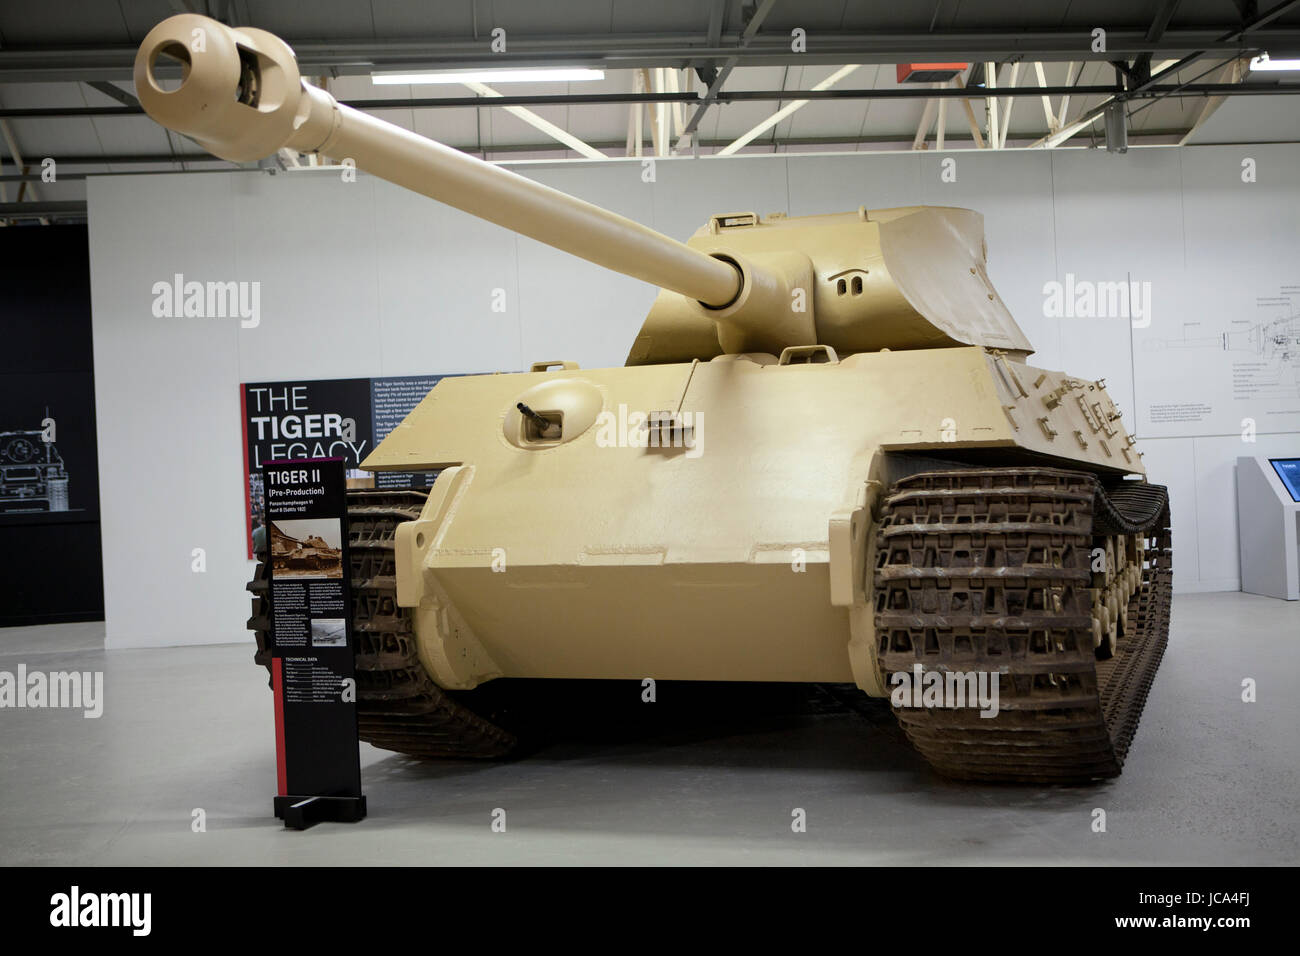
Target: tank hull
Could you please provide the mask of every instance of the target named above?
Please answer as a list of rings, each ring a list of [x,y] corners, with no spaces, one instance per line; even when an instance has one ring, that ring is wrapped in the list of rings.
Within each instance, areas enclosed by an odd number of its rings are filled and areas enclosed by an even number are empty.
[[[496,677],[593,678],[855,682],[879,695],[870,619],[870,544],[877,501],[903,456],[918,455],[946,459],[983,454],[1113,474],[1142,474],[1140,458],[1102,384],[1026,366],[994,350],[976,348],[864,353],[816,364],[776,364],[770,357],[636,367],[446,378],[363,464],[378,471],[443,468],[419,519],[397,527],[397,601],[414,610],[422,660],[441,686],[466,689]],[[565,415],[563,441],[531,444],[521,436],[516,407],[522,399]],[[669,428],[639,427],[645,416],[674,423]]]

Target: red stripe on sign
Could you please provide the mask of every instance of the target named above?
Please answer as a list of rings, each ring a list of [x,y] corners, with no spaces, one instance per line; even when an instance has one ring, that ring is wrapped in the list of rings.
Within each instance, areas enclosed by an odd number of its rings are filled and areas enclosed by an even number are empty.
[[[252,510],[248,445],[248,421],[246,411],[246,388],[245,384],[240,384],[241,431],[243,440],[243,454],[244,476],[243,494],[245,501],[246,535],[246,546],[248,559],[252,560],[254,556],[252,541]]]
[[[278,795],[288,796],[285,742],[283,696],[282,660],[278,657],[272,659],[272,669],[276,755]]]

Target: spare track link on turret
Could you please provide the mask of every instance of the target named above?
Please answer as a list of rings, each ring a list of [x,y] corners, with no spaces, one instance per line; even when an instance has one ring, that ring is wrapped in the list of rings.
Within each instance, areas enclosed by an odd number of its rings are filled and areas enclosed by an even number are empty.
[[[476,713],[462,701],[433,682],[420,662],[410,609],[397,606],[394,558],[394,540],[398,523],[418,518],[426,496],[418,491],[348,491],[348,528],[360,739],[378,747],[417,757],[497,758],[509,755],[518,743],[512,734]],[[247,586],[254,596],[248,627],[256,633],[256,662],[270,668],[268,586],[264,561],[259,561],[254,578]]]
[[[889,676],[921,665],[924,670],[999,673],[1000,710],[996,717],[981,718],[978,708],[894,707],[895,714],[915,746],[941,774],[965,780],[1072,784],[1119,774],[1167,642],[1172,579],[1168,500],[1166,488],[1134,480],[1104,484],[1090,473],[1043,468],[994,468],[921,473],[896,482],[886,500],[876,539],[874,608],[880,667],[889,689]],[[1146,538],[1141,580],[1128,605],[1128,627],[1112,658],[1098,662],[1094,648],[1089,592],[1093,535],[1140,534]]]

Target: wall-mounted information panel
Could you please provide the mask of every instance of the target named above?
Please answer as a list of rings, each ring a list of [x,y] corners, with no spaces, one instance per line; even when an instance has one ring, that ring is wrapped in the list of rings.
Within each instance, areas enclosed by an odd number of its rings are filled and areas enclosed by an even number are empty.
[[[443,376],[427,375],[401,377],[287,381],[243,384],[240,391],[245,450],[244,480],[247,498],[248,557],[252,557],[257,547],[255,536],[265,526],[266,492],[261,468],[269,460],[330,457],[342,458],[348,482],[373,482],[374,488],[430,488],[437,473],[371,473],[360,470],[361,461],[409,414]]]

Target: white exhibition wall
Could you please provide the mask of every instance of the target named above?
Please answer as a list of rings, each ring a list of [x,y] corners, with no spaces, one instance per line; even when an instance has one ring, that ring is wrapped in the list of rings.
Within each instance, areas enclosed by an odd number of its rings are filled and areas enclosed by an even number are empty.
[[[575,359],[584,367],[620,365],[655,290],[364,175],[348,183],[333,171],[100,177],[88,182],[107,635],[110,648],[249,640],[240,410],[240,382],[517,370],[541,359]],[[648,184],[640,162],[519,164],[517,171],[684,239],[714,213],[748,210],[796,215],[917,204],[963,205],[985,213],[991,279],[1037,349],[1033,364],[1105,379],[1138,435],[1150,476],[1172,489],[1178,590],[1230,590],[1239,587],[1234,470],[1237,454],[1300,455],[1300,358],[1291,355],[1279,392],[1234,394],[1236,367],[1205,342],[1257,319],[1263,298],[1277,315],[1279,287],[1300,292],[1300,146],[1138,148],[1121,157],[1095,150],[864,154],[659,160]],[[155,318],[152,287],[179,273],[188,280],[261,282],[260,325],[243,329],[237,319]],[[1151,326],[1136,331],[1128,318],[1045,317],[1044,284],[1069,275],[1092,281],[1151,281]],[[1188,402],[1206,406],[1187,421],[1149,420],[1151,406],[1184,408]],[[1259,440],[1246,445],[1238,422],[1254,417]],[[1242,159],[1255,160],[1257,182],[1242,182]],[[505,289],[507,311],[491,309],[495,289]],[[206,572],[191,570],[196,547],[206,554]],[[955,183],[942,178],[946,158],[956,159]]]

